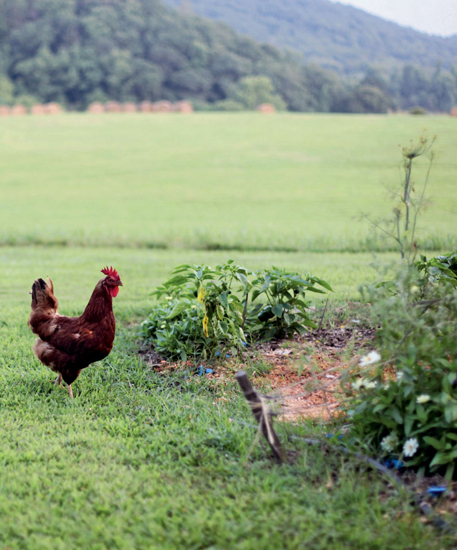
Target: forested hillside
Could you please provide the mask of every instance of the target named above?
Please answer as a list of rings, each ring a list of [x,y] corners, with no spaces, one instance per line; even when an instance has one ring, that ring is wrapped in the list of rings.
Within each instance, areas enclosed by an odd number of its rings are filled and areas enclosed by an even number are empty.
[[[389,77],[368,67],[359,77],[347,77],[306,62],[302,56],[288,52],[237,33],[227,25],[214,22],[189,13],[189,4],[176,11],[157,0],[0,0],[0,105],[57,102],[70,109],[84,109],[93,101],[191,100],[197,109],[239,110],[255,108],[259,103],[270,102],[279,109],[302,111],[383,113],[396,108],[407,109],[417,105],[433,111],[447,111],[457,103],[457,71],[438,67],[427,72],[410,64],[394,70]],[[356,27],[342,20],[349,27],[341,35],[353,40]]]
[[[265,96],[292,110],[330,110],[334,90],[339,84],[332,76],[316,68],[307,68],[287,54],[269,45],[262,45],[247,37],[238,35],[229,27],[195,16],[183,14],[166,7],[157,0],[0,0],[0,76],[0,104],[23,100],[54,101],[81,109],[93,101],[117,100],[124,101],[192,99],[196,102],[213,103],[236,97],[244,92],[234,86],[246,77],[264,76],[260,83],[266,90]],[[321,93],[324,86],[327,93]]]
[[[217,0],[165,0],[169,5],[179,6],[181,10],[188,13],[193,12],[211,19],[228,23],[237,31],[282,48],[290,48],[303,54],[306,61],[347,74],[363,71],[369,64],[390,69],[408,64],[412,64],[425,68],[434,67],[439,60],[446,69],[457,64],[457,36],[445,38],[431,36],[399,25],[350,6],[323,0]]]

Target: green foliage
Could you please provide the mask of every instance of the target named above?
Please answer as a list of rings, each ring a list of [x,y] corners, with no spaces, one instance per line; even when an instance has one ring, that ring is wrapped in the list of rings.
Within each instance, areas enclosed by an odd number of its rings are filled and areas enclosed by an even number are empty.
[[[223,111],[241,111],[245,110],[245,106],[241,103],[232,99],[226,99],[214,103],[211,108],[212,110]]]
[[[251,272],[230,260],[214,269],[206,265],[182,265],[175,268],[173,277],[153,292],[154,296],[165,299],[154,308],[149,316],[141,325],[140,332],[145,339],[151,341],[156,350],[169,357],[185,360],[190,356],[208,358],[229,348],[234,355],[245,346],[248,338],[252,340],[291,337],[297,332],[304,333],[307,327],[316,327],[307,312],[309,305],[305,300],[306,292],[324,293],[317,285],[328,290],[332,290],[329,284],[317,277],[300,275],[276,268]]]
[[[457,101],[457,80],[454,73],[440,68],[429,74],[414,66],[407,66],[392,74],[388,86],[383,75],[369,68],[361,82],[352,83],[329,71],[325,58],[321,56],[312,65],[313,56],[306,55],[307,64],[294,54],[237,34],[229,28],[181,11],[173,11],[155,0],[127,0],[117,3],[95,0],[81,5],[79,1],[51,2],[47,0],[4,0],[0,5],[0,74],[4,74],[7,88],[0,92],[0,100],[10,103],[19,96],[32,96],[39,102],[53,101],[82,110],[92,101],[192,100],[198,106],[210,106],[215,110],[237,110],[239,103],[249,110],[264,102],[273,103],[278,110],[336,112],[366,112],[383,113],[397,104],[405,109],[417,104],[432,111],[448,111]],[[368,65],[364,60],[357,68],[358,75]],[[364,29],[365,41],[371,33]],[[316,30],[310,29],[309,37]]]
[[[306,333],[306,327],[316,328],[315,323],[311,320],[307,311],[309,305],[305,300],[306,292],[325,293],[314,285],[317,285],[331,291],[333,290],[326,281],[310,275],[303,276],[297,273],[290,273],[283,269],[274,268],[270,270],[261,270],[255,273],[255,278],[252,282],[254,289],[252,293],[252,307],[249,313],[249,319],[251,327],[251,333],[264,339],[291,337],[296,333]],[[256,303],[259,297],[267,300],[262,303]]]
[[[409,109],[409,113],[413,115],[417,115],[422,116],[427,114],[427,110],[421,107],[413,107]]]
[[[286,104],[280,96],[274,93],[274,87],[270,78],[262,76],[255,76],[253,77],[245,77],[239,81],[231,93],[231,99],[242,104],[247,110],[253,110],[262,103],[270,103],[278,110],[286,110]]]
[[[12,105],[14,98],[14,86],[10,79],[5,76],[0,74],[0,105]]]
[[[247,279],[248,271],[230,260],[225,264],[219,265],[214,269],[206,265],[182,265],[175,268],[173,277],[152,293],[160,299],[164,295],[169,304],[160,303],[141,325],[141,334],[152,342],[157,350],[167,356],[186,360],[188,356],[206,358],[225,348],[234,349],[241,348],[247,339],[243,331],[243,296],[239,297],[234,292],[241,287],[246,293],[250,286]],[[234,289],[237,283],[238,289]]]
[[[415,263],[416,268],[422,276],[421,283],[422,288],[439,283],[444,283],[446,282],[455,287],[457,287],[457,251],[454,252],[447,255],[440,255],[427,260],[426,256],[422,255],[420,256],[420,260]]]
[[[27,94],[36,96],[39,102],[54,101],[82,109],[91,102],[109,99],[118,101],[169,100],[191,99],[197,102],[214,104],[232,98],[231,94],[243,77],[254,78],[254,93],[260,99],[270,99],[279,109],[312,110],[318,94],[307,87],[306,70],[298,59],[269,45],[262,45],[247,37],[238,35],[228,27],[188,14],[171,10],[155,0],[126,0],[122,2],[91,1],[83,4],[78,0],[51,2],[47,0],[4,0],[0,5],[0,19],[4,25],[0,34],[0,51],[4,57],[0,71],[5,72],[14,84],[16,96]],[[242,103],[250,108],[252,90],[248,80],[239,90]],[[310,96],[316,98],[310,101],[301,99]]]
[[[346,382],[345,388],[351,396],[347,404],[347,411],[351,418],[350,440],[353,444],[365,446],[378,454],[400,458],[405,465],[433,472],[446,467],[446,476],[451,479],[457,463],[457,396],[456,392],[457,368],[457,341],[456,337],[457,315],[457,289],[442,279],[440,284],[429,285],[421,293],[421,279],[416,269],[401,270],[389,285],[369,285],[362,287],[363,298],[372,304],[373,322],[379,326],[376,336],[376,348],[380,354],[382,363],[363,359],[358,368],[351,371],[352,388]]]
[[[385,114],[391,106],[392,102],[387,92],[387,94],[375,86],[366,84],[360,84],[349,91],[346,96],[341,99],[336,108],[338,111],[351,113],[372,113]]]
[[[31,95],[27,94],[21,94],[23,95],[16,96],[14,99],[14,103],[20,105],[22,105],[28,109],[40,102],[37,98]]]

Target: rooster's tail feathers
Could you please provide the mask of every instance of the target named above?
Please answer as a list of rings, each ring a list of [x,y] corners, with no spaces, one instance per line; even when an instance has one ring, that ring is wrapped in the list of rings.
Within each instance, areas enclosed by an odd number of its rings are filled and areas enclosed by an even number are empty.
[[[40,278],[34,281],[31,292],[32,298],[32,302],[31,307],[34,312],[46,313],[48,314],[57,313],[58,307],[58,302],[54,294],[54,290],[52,280],[48,277],[46,281]]]

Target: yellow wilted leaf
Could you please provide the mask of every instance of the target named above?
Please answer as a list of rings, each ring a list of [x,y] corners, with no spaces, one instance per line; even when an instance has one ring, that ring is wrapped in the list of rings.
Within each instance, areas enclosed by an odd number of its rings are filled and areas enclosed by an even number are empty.
[[[209,337],[208,330],[208,317],[206,314],[203,320],[203,327],[204,333],[206,337]]]
[[[206,295],[206,291],[202,284],[200,286],[198,294],[198,301],[202,304],[204,303],[204,299]]]

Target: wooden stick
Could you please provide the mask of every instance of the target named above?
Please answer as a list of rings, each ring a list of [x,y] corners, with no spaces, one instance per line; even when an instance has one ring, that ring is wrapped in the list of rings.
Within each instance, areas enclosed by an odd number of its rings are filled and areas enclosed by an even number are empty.
[[[279,462],[283,462],[283,451],[279,439],[274,431],[264,403],[251,384],[244,370],[239,370],[235,377],[241,388],[245,397],[250,405],[252,412],[271,448],[275,457]]]

